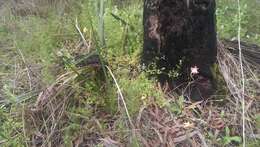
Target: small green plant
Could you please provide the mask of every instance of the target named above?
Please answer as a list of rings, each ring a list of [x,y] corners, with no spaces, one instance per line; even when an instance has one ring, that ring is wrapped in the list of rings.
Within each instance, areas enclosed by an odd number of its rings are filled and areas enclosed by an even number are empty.
[[[157,62],[158,64],[159,60],[164,60],[165,57],[155,57],[154,62],[152,62],[152,63],[147,66],[149,67],[144,67],[146,73],[147,73],[152,76],[164,75],[168,75],[166,76],[172,79],[175,79],[179,77],[181,75],[181,71],[180,73],[182,67],[183,61],[184,60],[180,60],[179,62],[180,63],[176,65],[175,69],[169,70],[166,69],[166,67],[158,67]]]
[[[25,146],[28,138],[25,137],[22,129],[23,127],[23,122],[21,119],[21,118],[13,116],[10,114],[8,114],[6,109],[4,108],[0,108],[0,141],[2,142],[0,145],[4,147],[15,146],[20,147]]]
[[[255,116],[256,126],[258,128],[260,128],[260,114],[256,114]]]
[[[163,99],[163,94],[160,90],[155,88],[154,85],[153,81],[149,80],[148,79],[145,75],[144,72],[137,77],[133,79],[129,79],[126,77],[124,77],[120,78],[119,83],[119,84],[121,87],[124,95],[126,99],[126,101],[130,115],[133,115],[138,112],[142,105],[149,105],[150,98],[160,101],[160,99]]]
[[[184,108],[184,97],[183,96],[179,96],[178,99],[173,102],[172,101],[169,105],[169,109],[174,113],[177,115],[180,115],[182,112]]]
[[[226,146],[227,145],[228,145],[234,142],[235,143],[241,143],[241,137],[239,136],[231,136],[230,134],[230,130],[227,126],[225,129],[225,136],[221,139],[221,143]]]

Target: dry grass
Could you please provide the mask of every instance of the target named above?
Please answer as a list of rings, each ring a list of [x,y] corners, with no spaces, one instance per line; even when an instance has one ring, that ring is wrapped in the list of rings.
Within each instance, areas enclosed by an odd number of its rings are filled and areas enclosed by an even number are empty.
[[[76,91],[69,87],[71,82],[75,79],[76,75],[72,73],[67,73],[62,75],[57,79],[55,83],[50,86],[40,93],[35,104],[26,110],[25,116],[27,121],[26,124],[26,134],[30,135],[31,141],[30,146],[38,146],[39,144],[42,146],[52,146],[56,144],[60,144],[61,138],[61,130],[66,124],[67,119],[65,113],[68,106],[68,101]]]
[[[219,41],[218,59],[219,67],[222,74],[224,78],[230,93],[230,96],[226,97],[229,102],[226,107],[231,116],[230,121],[236,128],[236,132],[241,135],[242,119],[241,121],[242,115],[242,93],[241,86],[242,78],[240,74],[241,72],[238,56],[239,55],[235,54],[238,48],[234,47],[234,43],[230,45],[231,42],[225,42],[225,45],[220,42]],[[242,45],[244,55],[243,60],[243,64],[245,79],[245,96],[244,94],[245,100],[245,111],[246,125],[245,123],[246,136],[255,136],[259,131],[255,126],[253,119],[257,113],[259,113],[260,109],[259,92],[260,86],[260,82],[259,78],[260,72],[259,64],[258,60],[260,52],[260,48],[253,45],[254,48],[247,46]],[[233,54],[228,50],[232,49]]]
[[[70,3],[73,1],[71,0],[11,0],[9,1],[3,2],[0,5],[1,9],[0,14],[2,14],[2,16],[6,16],[6,13],[10,13],[10,12],[14,15],[18,16],[37,15],[37,16],[46,17],[46,16],[50,10],[50,8],[53,8],[57,10],[58,14],[62,14],[68,11]]]
[[[98,145],[103,145],[124,146],[132,142],[133,137],[136,137],[141,146],[196,146],[219,146],[217,139],[225,136],[225,128],[227,127],[232,129],[231,135],[241,135],[242,127],[241,115],[240,78],[239,74],[240,70],[237,55],[230,52],[228,45],[224,46],[221,42],[219,45],[218,60],[220,70],[225,80],[227,87],[231,93],[224,98],[228,102],[224,105],[218,105],[214,100],[204,101],[194,103],[187,101],[183,103],[183,108],[180,114],[176,115],[166,107],[160,107],[154,100],[154,98],[149,98],[149,103],[143,107],[139,108],[139,114],[130,118],[130,116],[126,117],[124,112],[127,108],[119,110],[118,113],[112,116],[101,110],[97,110],[91,118],[84,116],[78,116],[86,122],[82,124],[82,130],[77,133],[71,141],[76,146],[84,145],[89,146]],[[24,117],[25,123],[24,135],[30,138],[28,142],[29,146],[55,146],[64,145],[64,139],[63,137],[65,128],[68,127],[69,117],[68,109],[72,100],[75,105],[78,100],[75,96],[76,91],[85,89],[75,86],[76,79],[78,75],[74,72],[70,72],[60,76],[55,82],[40,93],[34,105],[25,109]],[[244,60],[246,80],[245,100],[246,104],[246,134],[250,139],[254,139],[259,135],[253,118],[260,109],[258,88],[259,90],[259,69],[256,63],[252,64],[248,60]],[[157,90],[165,91],[165,100],[176,103],[176,97],[166,92],[169,90],[161,89],[159,86]],[[126,126],[123,130],[117,128],[118,122],[122,122]],[[107,122],[108,127],[102,127],[101,122]],[[129,127],[127,119],[131,119],[132,125]],[[209,132],[214,134],[213,138],[208,136]],[[28,73],[24,71],[24,77]],[[28,68],[25,66],[25,70]]]

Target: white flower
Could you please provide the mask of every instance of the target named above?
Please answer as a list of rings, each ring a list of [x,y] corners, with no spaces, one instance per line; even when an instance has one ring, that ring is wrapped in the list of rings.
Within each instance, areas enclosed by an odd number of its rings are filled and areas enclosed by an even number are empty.
[[[89,30],[85,27],[83,29],[84,34],[85,33]]]
[[[199,70],[200,69],[196,66],[192,67],[191,68],[191,74],[194,75],[199,73],[198,69]]]

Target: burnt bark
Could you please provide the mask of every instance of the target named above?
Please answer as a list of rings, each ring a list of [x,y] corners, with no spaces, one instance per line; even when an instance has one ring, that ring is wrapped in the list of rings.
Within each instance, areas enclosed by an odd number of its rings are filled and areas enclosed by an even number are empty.
[[[217,49],[215,7],[215,0],[145,0],[144,3],[143,21],[144,29],[144,44],[142,61],[148,69],[153,62],[159,69],[163,70],[161,74],[157,74],[158,80],[162,83],[166,83],[164,82],[179,84],[184,83],[190,80],[190,69],[195,66],[199,68],[199,74],[193,77],[196,82],[197,79],[198,83],[194,85],[206,94],[199,94],[203,97],[208,97],[214,88],[213,79],[211,68],[216,61]],[[169,76],[169,71],[178,70],[181,75],[175,79]]]

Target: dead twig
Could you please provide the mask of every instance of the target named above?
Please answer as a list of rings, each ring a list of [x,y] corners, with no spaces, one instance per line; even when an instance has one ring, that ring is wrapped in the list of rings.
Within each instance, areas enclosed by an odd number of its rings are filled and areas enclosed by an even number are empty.
[[[205,139],[202,134],[198,131],[194,131],[189,133],[188,133],[184,135],[180,136],[176,138],[174,138],[174,143],[179,143],[184,141],[196,135],[199,137],[202,143],[203,147],[208,147],[207,143],[206,143]]]
[[[107,68],[115,83],[118,90],[118,93],[121,100],[124,106],[128,119],[130,124],[133,130],[135,128],[130,116],[129,113],[127,106],[125,101],[121,90],[115,77],[111,70],[107,65],[106,68]]]
[[[83,43],[87,48],[87,53],[91,52],[89,50],[89,46],[84,36],[79,27],[77,17],[76,19],[75,23],[76,21],[75,26],[81,37],[83,41]]]

